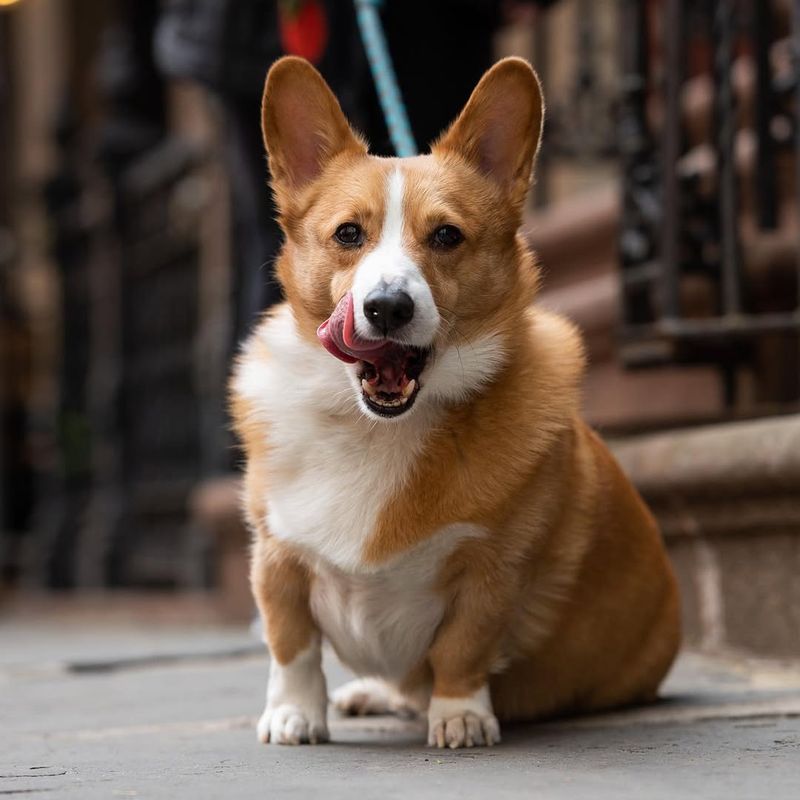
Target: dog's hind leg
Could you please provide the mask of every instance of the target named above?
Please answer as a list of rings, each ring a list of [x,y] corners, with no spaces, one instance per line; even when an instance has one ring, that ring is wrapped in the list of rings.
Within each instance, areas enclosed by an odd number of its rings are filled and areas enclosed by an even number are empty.
[[[422,710],[413,700],[391,684],[378,678],[357,678],[336,689],[332,694],[331,700],[335,708],[342,714],[348,716],[386,715],[391,714],[403,717],[414,717]]]

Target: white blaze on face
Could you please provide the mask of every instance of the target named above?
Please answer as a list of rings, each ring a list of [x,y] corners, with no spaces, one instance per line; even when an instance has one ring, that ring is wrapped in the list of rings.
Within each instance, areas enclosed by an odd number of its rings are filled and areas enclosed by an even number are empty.
[[[386,213],[379,242],[363,259],[358,267],[352,288],[354,303],[356,332],[367,338],[378,338],[364,315],[363,306],[367,295],[382,284],[391,285],[403,290],[411,297],[414,303],[414,316],[410,323],[398,333],[397,339],[407,344],[423,347],[431,345],[439,326],[440,317],[430,288],[417,264],[409,257],[403,242],[404,220],[403,212],[404,178],[400,168],[396,168],[387,179]]]

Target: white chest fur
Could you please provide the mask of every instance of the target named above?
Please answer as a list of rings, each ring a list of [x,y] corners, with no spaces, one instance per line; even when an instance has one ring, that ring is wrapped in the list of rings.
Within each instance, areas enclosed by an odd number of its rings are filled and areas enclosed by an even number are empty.
[[[323,565],[318,567],[312,589],[311,602],[312,612],[324,634],[330,640],[342,661],[359,675],[401,680],[422,659],[432,640],[445,608],[435,585],[443,561],[463,539],[484,535],[480,527],[467,524],[454,524],[440,530],[430,539],[375,572],[351,574]]]
[[[384,429],[357,439],[348,426],[317,419],[308,419],[302,441],[286,443],[281,453],[273,455],[284,467],[270,488],[268,500],[268,526],[273,535],[291,540],[314,552],[329,563],[346,570],[354,570],[360,566],[365,543],[373,531],[380,511],[399,488],[411,467],[413,452],[407,447],[400,447]]]
[[[252,402],[269,435],[269,464],[270,484],[267,491],[268,525],[271,535],[292,541],[346,571],[359,569],[364,545],[374,530],[378,515],[405,480],[424,445],[435,411],[425,408],[394,424],[380,424],[363,416],[348,368],[319,347],[307,343],[298,336],[290,310],[284,306],[260,332],[270,354],[267,359],[246,353],[235,388]]]

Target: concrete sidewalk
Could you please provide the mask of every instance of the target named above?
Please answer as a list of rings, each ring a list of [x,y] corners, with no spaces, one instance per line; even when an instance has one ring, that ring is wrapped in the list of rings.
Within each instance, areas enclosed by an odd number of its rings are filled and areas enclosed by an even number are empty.
[[[123,797],[162,798],[443,798],[658,798],[791,799],[800,797],[800,670],[684,654],[669,680],[663,703],[644,709],[548,724],[505,727],[503,744],[491,749],[439,751],[425,747],[423,725],[390,718],[331,720],[332,744],[297,748],[259,745],[253,727],[263,699],[266,658],[246,630],[221,628],[52,625],[0,623],[0,795],[28,794],[83,799]],[[330,658],[327,667],[331,689],[350,677]]]

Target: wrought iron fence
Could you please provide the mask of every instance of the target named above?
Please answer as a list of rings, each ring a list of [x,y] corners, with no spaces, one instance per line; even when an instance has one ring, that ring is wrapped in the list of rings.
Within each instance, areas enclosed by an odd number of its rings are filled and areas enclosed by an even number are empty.
[[[204,158],[181,141],[168,137],[127,164],[109,185],[98,176],[86,183],[71,172],[67,155],[47,191],[53,228],[54,256],[61,273],[62,363],[59,379],[58,444],[60,467],[50,479],[49,503],[41,516],[47,554],[42,578],[48,586],[68,587],[87,583],[118,585],[177,585],[186,581],[187,496],[205,468],[201,430],[204,398],[197,385],[196,343],[200,328],[199,256],[202,192],[198,192],[197,175]],[[95,208],[105,198],[108,208]]]
[[[640,367],[674,363],[705,363],[720,367],[729,405],[736,400],[737,368],[757,362],[765,341],[780,350],[784,368],[796,376],[785,384],[783,401],[800,398],[798,339],[800,332],[800,74],[800,0],[622,0],[621,7],[624,51],[619,136],[623,178],[623,213],[620,242],[623,306],[621,353],[627,366]]]
[[[58,169],[46,188],[53,256],[61,277],[62,363],[59,386],[57,451],[63,468],[46,477],[37,527],[42,533],[37,577],[48,586],[102,585],[171,587],[203,584],[206,575],[205,554],[192,539],[188,498],[197,481],[227,461],[220,438],[206,435],[211,416],[215,428],[223,431],[225,367],[201,345],[210,322],[204,315],[204,213],[210,208],[206,168],[211,157],[208,151],[167,130],[164,83],[152,64],[150,32],[158,4],[148,1],[133,21],[112,28],[104,49],[103,123],[98,132],[68,113],[62,115],[54,132],[60,147]],[[86,141],[92,141],[94,159],[86,159]],[[223,286],[221,303],[229,302]]]
[[[120,182],[120,226],[121,278],[119,422],[118,440],[123,506],[109,550],[109,580],[112,585],[180,584],[186,546],[188,497],[202,473],[203,456],[201,397],[195,381],[195,339],[201,326],[198,216],[202,206],[192,189],[200,156],[178,140],[168,139],[133,163]]]

